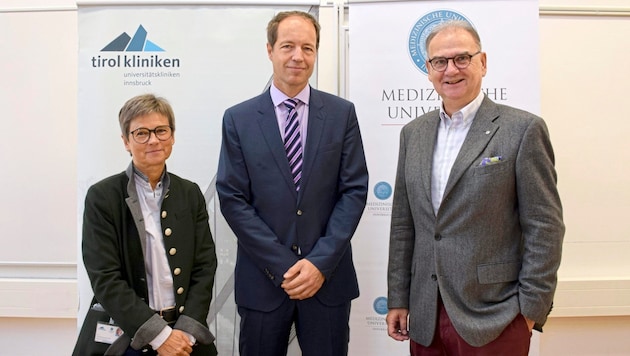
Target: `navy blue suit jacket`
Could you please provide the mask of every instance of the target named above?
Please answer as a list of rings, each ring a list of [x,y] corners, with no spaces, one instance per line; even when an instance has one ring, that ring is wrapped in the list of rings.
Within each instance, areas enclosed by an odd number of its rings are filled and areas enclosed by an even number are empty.
[[[226,110],[223,119],[222,143],[216,185],[222,213],[238,239],[238,250],[235,271],[235,299],[239,306],[262,311],[272,311],[289,297],[280,286],[285,272],[301,258],[306,258],[324,274],[325,282],[315,296],[325,305],[338,305],[357,297],[359,292],[350,243],[365,206],[368,187],[368,175],[361,137],[354,105],[343,99],[311,88],[307,137],[304,151],[303,172],[299,195],[295,189],[269,91]]]

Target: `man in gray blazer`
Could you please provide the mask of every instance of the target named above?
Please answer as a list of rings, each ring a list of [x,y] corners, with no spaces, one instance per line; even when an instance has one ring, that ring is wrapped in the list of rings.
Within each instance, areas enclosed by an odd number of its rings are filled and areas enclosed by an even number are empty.
[[[451,21],[436,26],[426,39],[428,77],[443,100],[442,108],[417,118],[402,128],[391,224],[388,272],[388,335],[397,341],[410,340],[411,355],[528,355],[532,328],[540,331],[550,311],[557,282],[564,228],[561,203],[557,189],[553,150],[544,120],[530,113],[494,103],[481,92],[481,81],[486,72],[486,53],[482,52],[478,33],[467,22]]]

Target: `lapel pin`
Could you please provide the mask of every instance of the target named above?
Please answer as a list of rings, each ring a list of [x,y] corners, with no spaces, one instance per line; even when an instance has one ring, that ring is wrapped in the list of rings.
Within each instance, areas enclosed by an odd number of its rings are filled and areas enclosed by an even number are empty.
[[[491,131],[486,131],[485,134],[489,134],[490,132]]]

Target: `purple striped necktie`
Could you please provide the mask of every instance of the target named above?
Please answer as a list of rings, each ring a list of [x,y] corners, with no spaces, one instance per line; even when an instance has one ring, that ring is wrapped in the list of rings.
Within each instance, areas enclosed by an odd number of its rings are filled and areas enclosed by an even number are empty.
[[[302,147],[300,131],[300,123],[296,107],[299,100],[297,99],[288,99],[284,101],[284,106],[288,109],[288,113],[285,125],[285,130],[284,145],[296,190],[299,191],[302,171],[303,150]]]

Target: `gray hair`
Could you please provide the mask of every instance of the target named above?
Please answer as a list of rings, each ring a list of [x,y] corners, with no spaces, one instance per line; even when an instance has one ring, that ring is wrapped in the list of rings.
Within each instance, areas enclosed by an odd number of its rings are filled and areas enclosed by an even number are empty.
[[[125,102],[125,103],[119,112],[119,123],[123,136],[127,136],[129,133],[130,122],[137,117],[146,115],[152,113],[157,113],[166,117],[172,130],[175,131],[175,120],[173,111],[171,106],[165,98],[157,97],[153,94],[144,94],[133,97]]]
[[[445,30],[457,29],[461,29],[467,31],[472,36],[475,41],[480,51],[482,49],[480,37],[477,31],[469,22],[461,20],[450,20],[448,21],[444,21],[433,27],[431,31],[427,37],[425,43],[425,47],[428,53],[429,44],[437,34]]]

